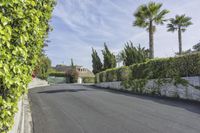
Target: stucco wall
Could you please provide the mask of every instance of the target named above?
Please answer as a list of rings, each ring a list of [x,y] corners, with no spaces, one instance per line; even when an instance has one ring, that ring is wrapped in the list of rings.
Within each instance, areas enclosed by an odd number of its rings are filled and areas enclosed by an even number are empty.
[[[193,100],[200,101],[200,89],[195,88],[194,86],[200,87],[200,77],[198,76],[194,76],[196,77],[184,77],[182,78],[186,80],[190,83],[189,84],[188,86],[179,85],[175,86],[175,85],[171,83],[167,83],[159,87],[159,91],[162,96],[173,97],[180,97],[178,98]],[[120,90],[126,89],[121,85],[121,82],[102,82],[104,83],[99,83],[94,86],[96,86],[106,88],[110,88]],[[148,88],[149,89],[155,88],[158,85],[155,82],[155,80],[149,80],[145,86],[144,88],[147,90],[146,92],[148,92]]]

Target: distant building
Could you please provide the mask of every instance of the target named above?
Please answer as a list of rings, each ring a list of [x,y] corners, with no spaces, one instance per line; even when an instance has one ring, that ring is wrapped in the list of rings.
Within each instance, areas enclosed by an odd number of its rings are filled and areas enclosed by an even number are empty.
[[[78,81],[77,82],[81,84],[82,82],[83,84],[83,78],[87,78],[94,77],[96,76],[88,69],[81,66],[74,66],[78,74]],[[56,71],[63,72],[67,73],[68,72],[72,70],[72,67],[71,66],[61,65],[55,65],[57,66],[52,68],[56,70]]]

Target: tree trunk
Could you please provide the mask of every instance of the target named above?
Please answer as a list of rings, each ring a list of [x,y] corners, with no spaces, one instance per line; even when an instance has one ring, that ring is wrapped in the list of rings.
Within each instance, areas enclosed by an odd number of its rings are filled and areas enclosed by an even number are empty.
[[[154,42],[153,33],[154,35],[153,27],[153,23],[154,22],[150,21],[149,28],[149,47],[150,55],[149,55],[151,59],[154,58]]]
[[[180,26],[178,30],[178,34],[179,48],[179,55],[183,54],[182,53],[182,38],[181,29]]]

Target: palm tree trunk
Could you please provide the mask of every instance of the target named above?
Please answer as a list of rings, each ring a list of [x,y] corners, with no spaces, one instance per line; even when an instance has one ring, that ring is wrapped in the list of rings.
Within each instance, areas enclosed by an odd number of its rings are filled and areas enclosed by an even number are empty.
[[[179,47],[179,55],[183,54],[182,53],[182,38],[181,29],[179,27],[178,31],[178,35]]]
[[[154,58],[154,45],[153,42],[154,44],[153,32],[154,34],[153,29],[153,23],[154,22],[150,21],[149,26],[149,43],[150,57],[151,59]]]

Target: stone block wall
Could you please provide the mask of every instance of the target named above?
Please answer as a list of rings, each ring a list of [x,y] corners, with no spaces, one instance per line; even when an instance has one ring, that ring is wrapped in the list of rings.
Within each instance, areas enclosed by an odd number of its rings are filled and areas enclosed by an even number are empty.
[[[180,85],[176,85],[176,86],[172,83],[167,83],[161,86],[159,86],[159,92],[161,96],[173,97],[177,97],[178,98],[191,100],[200,101],[200,76],[197,76],[193,77],[185,77],[181,78],[187,80],[189,84],[186,86]],[[118,90],[132,90],[130,89],[126,89],[121,85],[121,81],[117,82],[105,82],[96,84],[95,86],[100,87],[106,88],[110,88]],[[153,88],[157,88],[158,86],[155,80],[149,80],[145,86],[145,92],[151,92]]]

